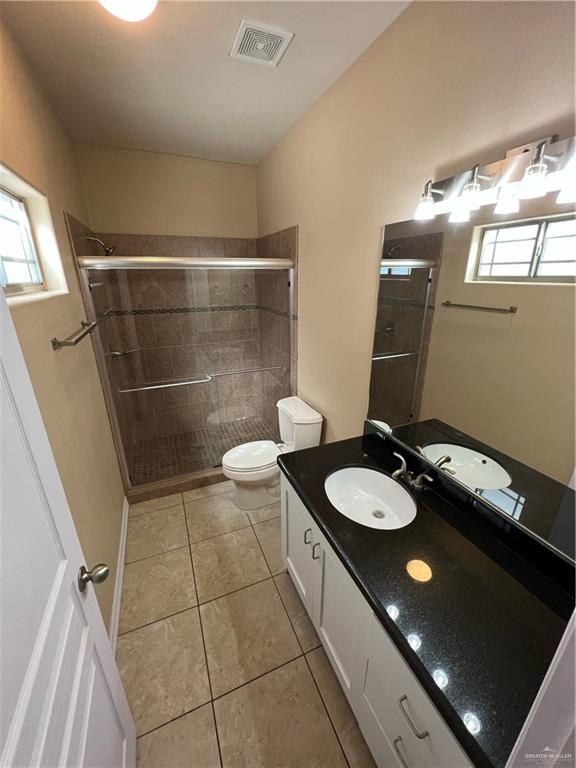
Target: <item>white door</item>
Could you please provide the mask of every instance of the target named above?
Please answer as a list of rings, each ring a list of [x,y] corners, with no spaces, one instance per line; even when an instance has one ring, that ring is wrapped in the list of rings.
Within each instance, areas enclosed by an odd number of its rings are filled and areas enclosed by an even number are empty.
[[[315,563],[312,557],[312,549],[318,530],[304,506],[286,479],[282,476],[282,541],[283,555],[286,567],[308,613],[312,616],[315,582],[317,577]]]
[[[76,575],[84,559],[61,482],[4,295],[0,289],[1,489],[0,535],[0,764],[4,768],[69,766],[73,768],[123,768],[135,765],[135,728],[92,585],[79,592]]]

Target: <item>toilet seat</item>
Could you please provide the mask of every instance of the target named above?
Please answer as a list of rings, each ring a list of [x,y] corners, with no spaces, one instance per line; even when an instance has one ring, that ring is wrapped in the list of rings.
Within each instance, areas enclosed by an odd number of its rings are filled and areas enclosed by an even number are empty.
[[[222,464],[223,468],[239,474],[259,472],[263,470],[275,469],[277,465],[277,458],[282,451],[273,441],[267,440],[246,443],[233,448],[225,453],[222,459]]]

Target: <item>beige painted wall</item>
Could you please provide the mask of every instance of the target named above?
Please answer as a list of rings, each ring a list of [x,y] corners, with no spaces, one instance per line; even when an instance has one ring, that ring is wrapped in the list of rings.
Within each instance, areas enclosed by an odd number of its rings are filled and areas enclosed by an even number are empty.
[[[79,322],[85,315],[72,262],[62,213],[67,210],[79,219],[86,220],[86,212],[73,149],[8,34],[0,23],[0,160],[47,196],[69,288],[68,295],[10,306],[18,334],[87,563],[107,562],[112,568],[108,581],[98,587],[97,594],[105,620],[109,621],[115,580],[124,493],[92,349],[89,340],[75,348],[55,353],[49,344],[52,336],[65,337],[78,328]]]
[[[228,237],[255,237],[257,232],[256,186],[255,167],[159,153],[76,145],[88,210],[90,227],[95,231],[101,232]]]
[[[438,418],[565,484],[569,483],[575,464],[575,327],[576,288],[575,284],[495,283],[466,282],[466,272],[470,254],[478,237],[477,226],[526,218],[570,213],[570,205],[561,209],[556,203],[557,192],[533,201],[523,201],[520,214],[494,217],[492,205],[472,213],[470,225],[450,225],[445,215],[428,222],[405,222],[386,229],[390,239],[444,231],[441,267],[438,275],[435,308],[419,418]],[[518,306],[517,315],[502,315],[441,308],[444,300],[477,305],[499,307]]]
[[[293,224],[300,226],[299,258],[300,280],[299,311],[299,394],[326,415],[326,439],[331,440],[359,434],[367,409],[371,353],[377,296],[377,270],[381,224],[410,219],[424,182],[429,178],[444,178],[477,162],[485,163],[504,155],[506,149],[551,133],[573,135],[574,67],[573,44],[574,10],[570,3],[415,2],[397,20],[312,107],[256,168],[260,236]]]

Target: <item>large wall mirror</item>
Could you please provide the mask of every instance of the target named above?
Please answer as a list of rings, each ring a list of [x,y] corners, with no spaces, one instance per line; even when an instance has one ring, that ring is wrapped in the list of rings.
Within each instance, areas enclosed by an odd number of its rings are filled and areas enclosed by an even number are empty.
[[[439,212],[431,218],[386,224],[383,233],[377,314],[374,338],[368,419],[434,463],[439,462],[466,487],[519,521],[532,515],[546,516],[540,504],[537,512],[525,502],[531,490],[553,507],[566,503],[564,492],[574,473],[575,399],[576,221],[573,202],[564,203],[557,188],[537,197],[503,199],[503,191],[490,188],[483,194],[492,194],[491,203],[465,207],[435,205]],[[443,199],[472,180],[482,188],[483,175],[476,169],[446,182],[435,200]],[[485,168],[487,180],[510,172],[511,158]],[[521,179],[528,162],[524,158],[514,172]],[[537,487],[537,478],[548,478],[551,485]],[[557,545],[573,554],[573,543]],[[458,453],[456,446],[469,449],[474,454]],[[555,535],[565,539],[566,530]]]

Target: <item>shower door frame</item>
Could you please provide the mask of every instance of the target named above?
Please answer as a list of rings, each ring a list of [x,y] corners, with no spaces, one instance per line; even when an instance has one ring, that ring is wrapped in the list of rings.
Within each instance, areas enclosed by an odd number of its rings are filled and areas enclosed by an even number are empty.
[[[423,306],[423,313],[417,350],[413,352],[386,353],[378,355],[373,354],[371,360],[372,364],[379,361],[397,358],[417,356],[417,360],[410,409],[409,423],[413,422],[416,418],[414,414],[420,389],[423,382],[420,381],[425,338],[428,325],[428,311],[433,308],[430,304],[430,295],[435,272],[438,265],[433,259],[418,259],[384,258],[379,261],[379,285],[382,279],[380,271],[382,267],[395,268],[401,267],[413,269],[428,269],[428,277]],[[375,322],[378,322],[378,309],[377,309]],[[376,336],[376,327],[374,334]]]
[[[79,280],[89,322],[102,321],[97,316],[88,277],[88,270],[131,270],[154,269],[233,270],[284,271],[288,272],[288,320],[289,328],[287,378],[288,376],[288,391],[292,395],[292,373],[294,285],[295,272],[293,259],[255,258],[251,259],[237,258],[165,257],[145,256],[128,256],[124,257],[78,257],[78,270]],[[109,377],[105,354],[99,333],[91,334],[98,369],[123,483],[126,492],[164,481],[136,485],[132,483],[129,466],[117,416],[115,402]],[[197,475],[208,469],[164,480],[166,482],[190,475]],[[167,385],[170,386],[190,386],[195,382],[191,381],[186,383]],[[252,371],[268,370],[268,367],[261,367]],[[224,375],[225,371],[215,375]]]

